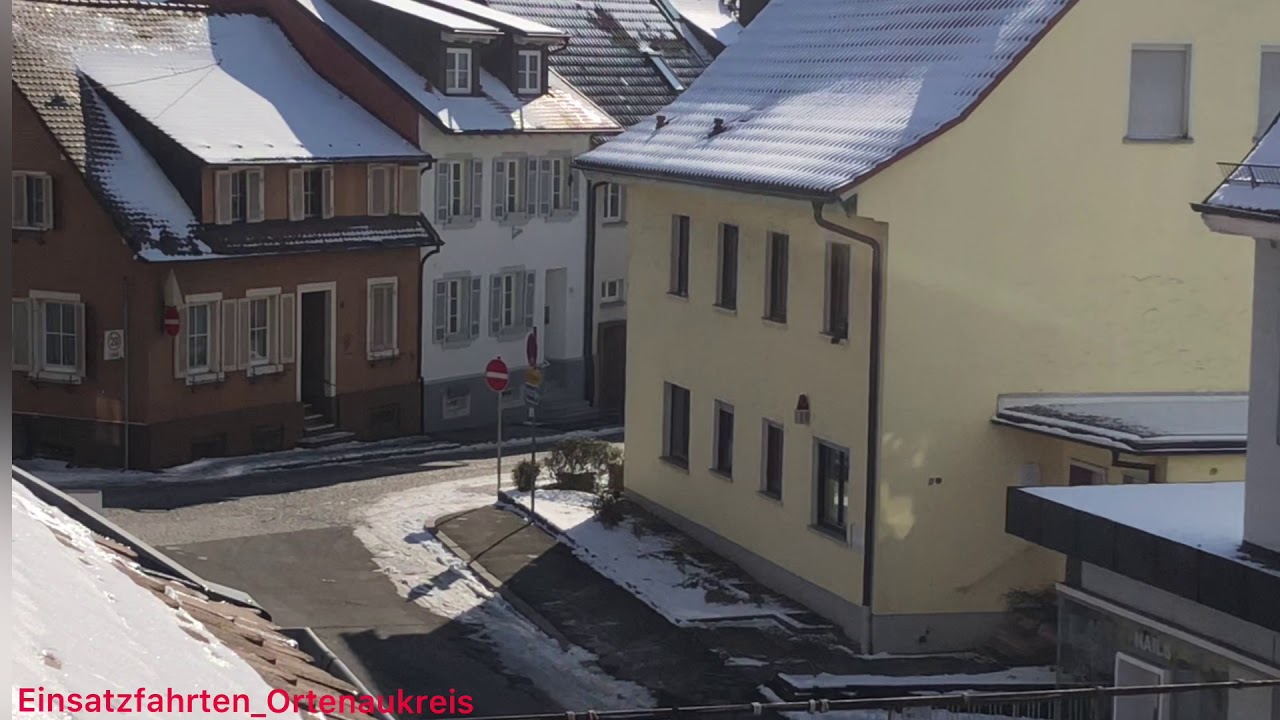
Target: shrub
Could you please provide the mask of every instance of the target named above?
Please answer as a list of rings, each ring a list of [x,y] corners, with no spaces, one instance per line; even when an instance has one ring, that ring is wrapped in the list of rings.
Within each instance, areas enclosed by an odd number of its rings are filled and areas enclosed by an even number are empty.
[[[594,494],[592,500],[592,507],[596,518],[604,527],[614,527],[620,522],[623,516],[622,505],[622,496],[620,492],[606,488],[600,488]]]
[[[608,465],[621,462],[622,453],[610,443],[595,439],[567,439],[556,444],[545,461],[546,467],[554,473],[570,475],[589,474],[598,475],[606,471]]]
[[[535,462],[527,459],[519,461],[511,473],[517,490],[523,492],[528,492],[532,490],[540,473],[540,466]]]

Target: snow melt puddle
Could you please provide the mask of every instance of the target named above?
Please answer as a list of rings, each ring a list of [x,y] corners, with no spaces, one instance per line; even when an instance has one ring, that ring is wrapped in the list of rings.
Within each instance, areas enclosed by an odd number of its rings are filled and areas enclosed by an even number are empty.
[[[489,591],[466,565],[423,528],[443,515],[488,505],[494,501],[495,477],[489,476],[428,485],[387,496],[366,510],[363,525],[356,528],[356,535],[372,553],[379,569],[392,580],[400,594],[435,614],[466,623],[474,629],[473,636],[493,645],[506,672],[526,677],[564,707],[575,708],[618,709],[654,706],[654,697],[641,686],[609,676],[596,665],[596,656],[576,646],[563,651],[557,642],[540,631],[499,596]]]

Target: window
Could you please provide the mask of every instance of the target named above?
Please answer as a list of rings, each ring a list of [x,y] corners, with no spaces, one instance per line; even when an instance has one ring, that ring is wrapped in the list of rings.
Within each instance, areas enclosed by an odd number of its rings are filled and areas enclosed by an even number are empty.
[[[367,213],[372,216],[383,216],[391,214],[396,206],[395,195],[397,176],[397,167],[393,165],[369,165],[367,171]]]
[[[470,413],[471,396],[469,390],[462,386],[451,386],[445,390],[442,406],[442,414],[445,419],[467,417]]]
[[[290,219],[295,221],[310,218],[329,218],[333,216],[333,168],[328,166],[320,167],[290,169]]]
[[[490,335],[508,337],[514,335],[522,335],[533,327],[535,305],[535,273],[521,269],[510,269],[490,277]]]
[[[214,336],[212,326],[215,309],[215,302],[198,302],[185,305],[183,323],[185,328],[186,344],[187,372],[194,374],[206,373],[215,371],[213,343]]]
[[[673,220],[669,293],[675,295],[683,297],[688,297],[689,250],[690,228],[690,217],[682,215],[674,215]]]
[[[472,51],[466,48],[447,48],[445,88],[447,94],[469,94],[472,90],[472,73],[471,69]]]
[[[434,288],[433,319],[433,335],[435,342],[449,344],[469,341],[480,334],[480,310],[481,276],[459,276],[437,279]]]
[[[732,310],[736,309],[738,271],[738,227],[734,225],[722,224],[720,228],[720,233],[718,253],[717,298],[715,304],[719,307]]]
[[[319,217],[323,214],[323,205],[324,187],[322,171],[317,168],[304,171],[303,197],[304,217],[310,218]]]
[[[1092,485],[1102,485],[1107,483],[1107,474],[1105,469],[1077,461],[1071,461],[1069,465],[1068,482],[1069,486]]]
[[[783,464],[783,426],[765,419],[763,426],[762,492],[766,495],[781,500],[782,492]]]
[[[1122,484],[1150,484],[1152,481],[1153,469],[1145,468],[1124,468],[1122,471]]]
[[[770,233],[768,238],[767,257],[766,306],[765,319],[785,324],[787,314],[789,236],[779,233]]]
[[[523,94],[537,94],[541,92],[541,50],[520,50],[517,57],[517,92]]]
[[[1190,47],[1183,46],[1158,48],[1133,48],[1131,66],[1128,138],[1140,140],[1174,140],[1188,138],[1189,90],[1189,67]]]
[[[85,374],[85,309],[77,294],[39,291],[32,291],[29,297],[12,299],[11,329],[13,370],[24,370],[36,378],[60,382],[78,383]]]
[[[843,532],[847,525],[849,459],[847,450],[821,441],[816,441],[816,475],[817,497],[816,520],[818,527]]]
[[[850,280],[851,250],[850,245],[839,243],[829,243],[827,254],[826,290],[825,307],[824,332],[836,339],[847,339],[849,330]]]
[[[248,307],[248,341],[250,365],[262,365],[271,362],[270,348],[271,330],[271,298],[266,296],[249,298]]]
[[[477,160],[457,159],[438,162],[436,168],[436,220],[445,223],[470,223],[482,218],[482,196],[483,162]]]
[[[261,222],[264,218],[263,171],[259,168],[215,171],[215,223],[222,224],[253,222]]]
[[[369,359],[392,357],[398,355],[398,304],[397,300],[398,282],[397,277],[369,279],[368,286],[367,355]]]
[[[614,279],[612,280],[607,280],[601,283],[601,302],[608,303],[619,303],[624,301],[624,279]]]
[[[43,329],[44,337],[43,353],[44,367],[49,370],[64,371],[74,373],[78,363],[79,342],[76,319],[77,304],[69,302],[46,301],[41,304],[44,323]]]
[[[13,208],[12,227],[20,229],[37,229],[46,230],[53,228],[53,214],[52,177],[45,173],[31,172],[12,172]]]
[[[1261,62],[1259,104],[1259,113],[1257,137],[1261,137],[1280,113],[1280,48],[1263,50]]]
[[[606,223],[618,223],[625,222],[624,187],[615,183],[608,183],[605,188],[602,220]]]
[[[497,221],[522,219],[525,210],[522,190],[524,181],[521,158],[504,158],[494,159],[493,204],[493,218]]]
[[[687,389],[670,383],[664,383],[664,396],[665,402],[663,455],[665,459],[682,467],[688,467],[689,448],[690,394]]]
[[[565,170],[565,162],[560,158],[550,158],[551,173],[550,177],[551,197],[551,208],[552,212],[564,209],[566,205],[565,200],[567,193]]]
[[[295,294],[284,294],[279,287],[246,290],[245,297],[221,302],[221,360],[207,369],[221,374],[243,368],[250,377],[283,371],[284,363],[294,362]],[[188,368],[188,374],[200,374],[202,368],[193,365]],[[216,305],[212,310],[215,324],[218,318]],[[188,362],[192,362],[192,355],[188,352]]]
[[[731,478],[733,473],[734,412],[732,406],[716,401],[715,406],[714,431],[713,464],[712,469],[716,472]]]

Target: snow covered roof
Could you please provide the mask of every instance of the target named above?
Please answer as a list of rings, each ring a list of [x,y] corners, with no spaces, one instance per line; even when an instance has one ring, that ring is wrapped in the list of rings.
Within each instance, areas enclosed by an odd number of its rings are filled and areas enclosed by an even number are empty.
[[[293,694],[353,695],[360,691],[312,664],[312,659],[254,609],[211,598],[182,583],[144,568],[130,548],[98,535],[42,500],[15,478],[11,502],[13,603],[11,655],[14,687],[41,688],[47,693],[101,695],[105,690],[132,693],[139,687],[149,692],[201,693],[248,696],[250,709],[265,713],[268,693],[275,687]],[[191,713],[133,710],[151,718],[220,717],[224,714],[197,710]],[[327,717],[367,718],[361,714],[327,713]]]
[[[473,0],[417,0],[421,3],[427,3],[442,10],[450,11],[487,22],[494,26],[511,28],[521,34],[533,37],[553,38],[562,39],[567,37],[565,32],[551,26],[488,7]]]
[[[742,188],[781,195],[825,199],[859,182],[962,120],[1073,4],[1073,0],[859,0],[773,0],[685,93],[661,111],[669,120],[660,130],[647,121],[578,159],[583,168]],[[712,135],[715,117],[723,120],[724,132]]]
[[[690,23],[726,47],[734,42],[743,29],[731,7],[731,0],[669,0],[674,6],[684,20]]]
[[[1280,117],[1277,117],[1270,128],[1240,164],[1225,165],[1226,177],[1202,205],[1202,209],[1219,209],[1240,211],[1267,216],[1280,220]]]
[[[464,34],[501,35],[501,30],[494,25],[473,19],[463,14],[451,12],[432,3],[415,0],[367,0],[394,10],[409,14],[440,26],[451,32]]]
[[[607,114],[553,71],[549,73],[547,93],[533,98],[517,97],[505,84],[484,69],[480,70],[480,96],[451,96],[431,89],[426,79],[326,0],[291,0],[297,3],[329,27],[333,32],[401,88],[441,128],[457,133],[530,132],[613,132],[620,128]]]
[[[677,97],[680,92],[664,75],[662,65],[666,66],[683,87],[691,86],[707,66],[705,53],[694,36],[675,19],[662,11],[658,0],[486,0],[488,6],[562,28],[571,36],[568,46],[549,57],[550,66],[623,126],[629,126],[657,111]]]
[[[1001,395],[997,401],[996,423],[1132,453],[1227,452],[1244,452],[1247,438],[1248,393],[1204,393],[1200,394],[1090,394],[1068,395]]]

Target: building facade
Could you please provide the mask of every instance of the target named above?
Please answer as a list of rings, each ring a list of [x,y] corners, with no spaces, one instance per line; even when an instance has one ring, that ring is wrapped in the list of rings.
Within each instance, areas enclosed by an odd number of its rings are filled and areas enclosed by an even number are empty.
[[[1122,480],[1145,433],[1129,433],[1129,451],[1097,426],[1077,435],[1011,429],[992,421],[1011,395],[1158,394],[1226,403],[1246,385],[1248,254],[1210,245],[1196,221],[1163,211],[1195,191],[1203,165],[1242,152],[1259,132],[1259,117],[1277,102],[1272,35],[1280,7],[1254,1],[1223,10],[1190,3],[1155,19],[1137,3],[1029,2],[968,19],[939,14],[885,26],[869,7],[773,0],[685,93],[661,113],[579,160],[594,179],[624,179],[628,187],[628,488],[648,504],[780,589],[840,623],[868,649],[929,651],[971,648],[989,639],[1002,621],[1008,590],[1042,587],[1062,575],[1062,558],[1002,534],[1004,489],[1017,484],[1068,484],[1076,454],[1094,478]],[[1243,473],[1237,401],[1212,430],[1226,445],[1146,446],[1138,458],[1156,483],[1202,468],[1211,479],[1238,480]],[[884,84],[868,63],[903,33],[964,25],[971,30],[918,39],[900,82]],[[831,36],[831,48],[813,48],[814,33]],[[1224,75],[1248,79],[1227,86],[1206,79]],[[1194,303],[1193,313],[1169,313],[1178,303]]]

